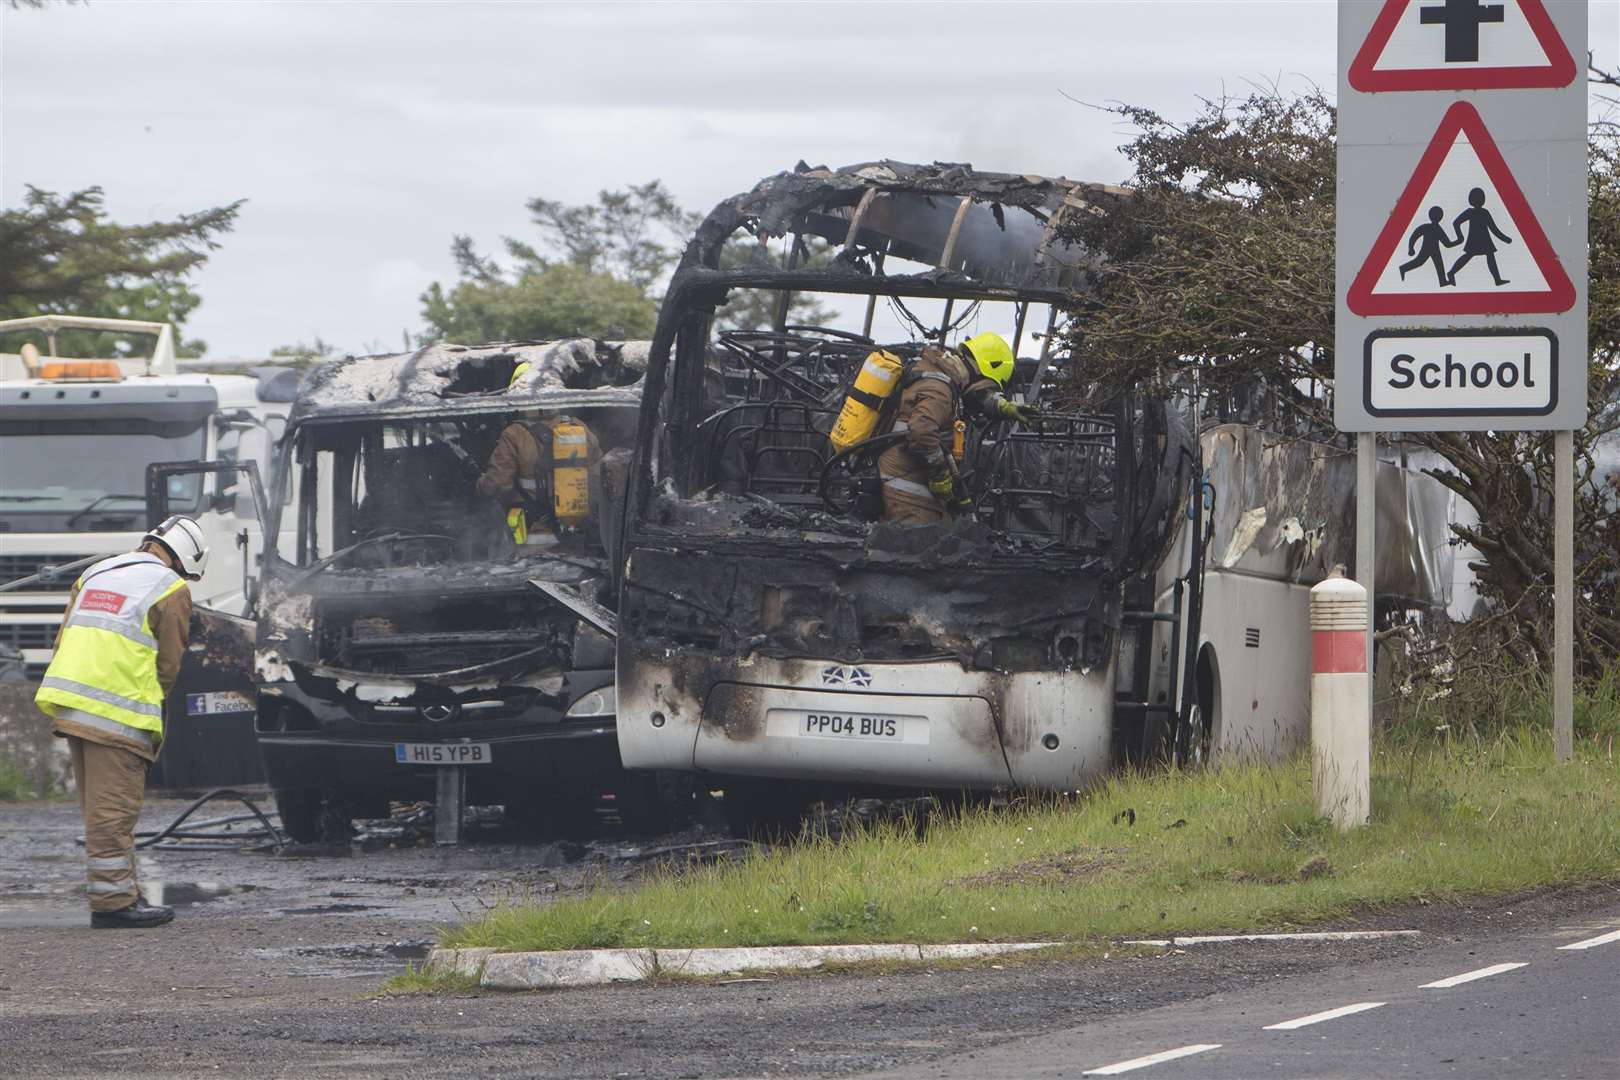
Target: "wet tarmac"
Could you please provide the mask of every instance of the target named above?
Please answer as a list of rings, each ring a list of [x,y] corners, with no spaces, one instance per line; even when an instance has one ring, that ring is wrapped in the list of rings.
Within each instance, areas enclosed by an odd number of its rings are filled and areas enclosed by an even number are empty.
[[[387,974],[425,956],[436,929],[515,900],[534,900],[631,879],[657,858],[718,857],[741,847],[705,824],[673,836],[648,838],[620,836],[610,815],[602,820],[595,836],[565,841],[512,836],[494,810],[475,812],[463,846],[434,845],[431,810],[405,808],[394,819],[359,823],[352,843],[273,846],[261,837],[262,827],[250,819],[204,830],[221,838],[168,844],[138,852],[138,875],[147,901],[176,907],[178,924],[216,928],[245,927],[253,941],[227,935],[228,951],[237,948],[267,974],[349,976]],[[75,803],[10,804],[0,810],[0,931],[59,930],[87,927],[81,821]],[[154,832],[168,825],[191,804],[188,799],[148,799],[138,829]],[[248,793],[267,810],[274,804],[263,791]],[[236,835],[238,848],[222,843]],[[196,819],[211,819],[207,807]]]

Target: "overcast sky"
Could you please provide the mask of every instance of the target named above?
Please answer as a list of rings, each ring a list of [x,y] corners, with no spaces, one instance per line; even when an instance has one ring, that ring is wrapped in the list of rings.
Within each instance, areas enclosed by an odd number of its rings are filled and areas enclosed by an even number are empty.
[[[1332,0],[1098,0],[1072,3],[568,4],[471,2],[281,3],[99,1],[1,12],[0,196],[15,207],[27,183],[58,192],[101,184],[114,219],[133,223],[248,198],[237,229],[195,280],[204,301],[187,326],[217,356],[255,356],[316,334],[344,349],[393,348],[422,325],[417,297],[431,280],[451,280],[450,235],[467,231],[492,251],[503,234],[530,236],[522,203],[531,196],[586,202],[601,188],[661,177],[688,208],[701,209],[801,160],[836,165],[878,158],[967,161],[980,168],[1120,182],[1128,172],[1116,149],[1126,136],[1111,116],[1072,101],[1146,104],[1174,117],[1195,111],[1198,97],[1260,81],[1335,87],[1335,6]],[[1590,42],[1611,67],[1620,37],[1620,0],[1591,0]]]

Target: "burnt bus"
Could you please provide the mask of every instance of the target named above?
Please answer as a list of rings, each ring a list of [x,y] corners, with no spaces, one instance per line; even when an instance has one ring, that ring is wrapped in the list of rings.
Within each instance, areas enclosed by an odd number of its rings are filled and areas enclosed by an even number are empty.
[[[839,454],[827,438],[861,364],[877,349],[907,362],[928,345],[952,346],[981,331],[1001,332],[1019,356],[1012,393],[1036,403],[1068,365],[1062,309],[1085,285],[1088,256],[1060,238],[1063,216],[1089,212],[1098,184],[885,161],[838,169],[799,167],[720,204],[698,228],[668,286],[650,352],[619,541],[618,746],[627,768],[693,771],[724,791],[734,827],[746,831],[792,820],[809,800],[862,791],[1075,788],[1120,762],[1152,723],[1169,732],[1177,719],[1173,700],[1117,711],[1116,692],[1145,703],[1147,678],[1116,668],[1122,630],[1151,639],[1151,610],[1125,618],[1123,583],[1159,563],[1186,500],[1193,444],[1185,418],[1163,404],[1116,399],[1088,410],[1049,410],[1033,425],[969,423],[959,462],[975,507],[945,524],[902,526],[880,522],[876,455],[896,437],[881,435]]]
[[[431,347],[405,354],[351,358],[313,368],[300,387],[267,496],[266,550],[249,620],[205,613],[210,653],[250,658],[258,747],[287,832],[298,839],[345,834],[350,817],[386,815],[390,800],[434,799],[438,770],[462,766],[468,804],[502,804],[509,816],[572,828],[585,824],[599,796],[612,792],[632,828],[652,824],[652,776],[623,774],[616,751],[611,614],[611,576],[603,540],[610,517],[599,483],[601,461],[623,456],[634,437],[646,344],[572,341]],[[478,494],[474,484],[506,425],[554,423],[559,417],[588,428],[598,455],[589,469],[589,511],[572,527],[516,541],[498,501]]]

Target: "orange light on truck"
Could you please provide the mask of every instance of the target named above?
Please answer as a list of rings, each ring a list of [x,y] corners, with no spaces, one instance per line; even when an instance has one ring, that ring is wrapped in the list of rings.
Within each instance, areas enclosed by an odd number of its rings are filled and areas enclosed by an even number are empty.
[[[116,381],[122,379],[122,371],[117,361],[105,360],[94,361],[55,361],[43,365],[40,377],[46,380],[109,380]]]

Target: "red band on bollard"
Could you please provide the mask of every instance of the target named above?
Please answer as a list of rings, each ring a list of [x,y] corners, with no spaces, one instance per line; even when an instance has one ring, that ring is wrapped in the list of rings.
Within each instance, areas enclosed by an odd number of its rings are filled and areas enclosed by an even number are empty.
[[[1363,673],[1367,672],[1366,659],[1366,632],[1356,630],[1341,630],[1325,631],[1319,630],[1312,633],[1312,674],[1347,673]]]

